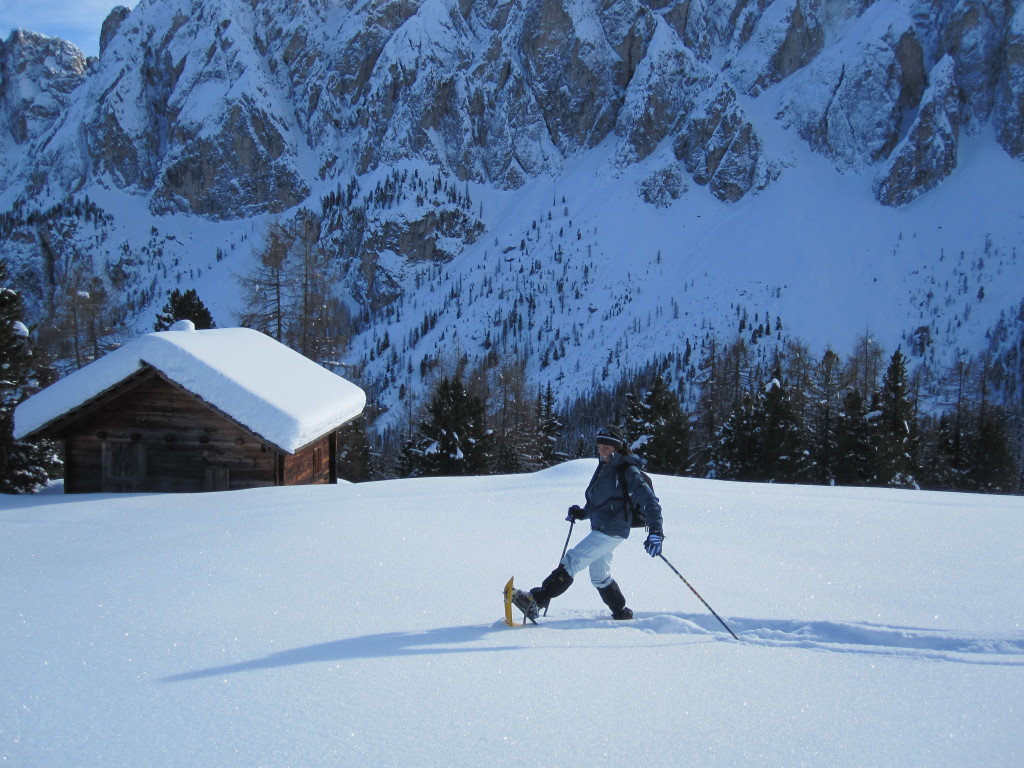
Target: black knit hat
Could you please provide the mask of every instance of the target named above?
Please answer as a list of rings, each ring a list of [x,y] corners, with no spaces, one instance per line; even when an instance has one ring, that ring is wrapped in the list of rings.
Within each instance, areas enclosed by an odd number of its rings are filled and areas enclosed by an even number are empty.
[[[599,429],[595,437],[596,444],[603,444],[611,446],[621,453],[625,447],[625,441],[623,436],[620,431],[613,427],[606,426]]]

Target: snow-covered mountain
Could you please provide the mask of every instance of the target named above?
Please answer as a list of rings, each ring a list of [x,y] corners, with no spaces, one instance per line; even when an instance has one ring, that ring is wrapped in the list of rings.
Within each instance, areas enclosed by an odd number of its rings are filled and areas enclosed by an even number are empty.
[[[776,341],[792,335],[820,353],[830,344],[842,354],[867,331],[889,352],[899,344],[936,366],[958,353],[1012,346],[1020,318],[1024,269],[1015,250],[1024,229],[1024,5],[1004,0],[672,0],[382,1],[332,0],[143,0],[132,10],[115,8],[104,27],[100,58],[87,61],[69,44],[19,30],[0,49],[1,255],[39,315],[54,311],[81,276],[94,276],[123,299],[127,323],[145,330],[171,287],[194,286],[224,326],[244,310],[234,275],[247,273],[271,225],[312,210],[329,253],[332,288],[348,309],[342,358],[386,406],[403,391],[422,391],[423,377],[459,359],[482,361],[497,345],[505,358],[522,358],[533,381],[556,381],[567,398],[713,334],[726,341],[761,324]]]

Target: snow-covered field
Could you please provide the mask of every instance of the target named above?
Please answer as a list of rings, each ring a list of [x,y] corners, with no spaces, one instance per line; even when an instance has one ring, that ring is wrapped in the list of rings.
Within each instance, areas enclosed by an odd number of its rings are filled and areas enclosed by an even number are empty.
[[[501,620],[500,586],[514,573],[520,586],[534,586],[554,567],[568,531],[563,510],[581,499],[593,462],[579,460],[534,475],[417,480],[195,495],[0,497],[0,764],[14,766],[769,766],[1018,766],[1024,763],[1024,596],[1021,588],[1024,499],[884,490],[759,485],[654,477],[666,511],[666,556],[742,639],[734,641],[666,565],[645,555],[636,536],[618,550],[614,571],[638,618],[630,623],[612,622],[584,573],[538,627],[507,628]]]

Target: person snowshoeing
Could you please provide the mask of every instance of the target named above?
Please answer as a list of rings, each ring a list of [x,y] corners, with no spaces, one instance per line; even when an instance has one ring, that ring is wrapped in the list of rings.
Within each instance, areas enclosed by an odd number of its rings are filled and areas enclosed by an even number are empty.
[[[602,427],[595,437],[599,464],[585,492],[586,503],[583,509],[576,505],[570,507],[567,520],[591,520],[591,532],[563,556],[558,567],[544,579],[541,585],[528,591],[515,590],[512,601],[530,620],[535,620],[554,598],[564,593],[573,582],[576,574],[589,566],[591,581],[616,620],[633,619],[633,614],[610,570],[613,550],[629,536],[631,519],[629,500],[640,505],[649,532],[643,547],[652,558],[661,554],[664,536],[661,506],[657,497],[640,472],[644,464],[643,459],[632,454],[622,434],[614,427]]]

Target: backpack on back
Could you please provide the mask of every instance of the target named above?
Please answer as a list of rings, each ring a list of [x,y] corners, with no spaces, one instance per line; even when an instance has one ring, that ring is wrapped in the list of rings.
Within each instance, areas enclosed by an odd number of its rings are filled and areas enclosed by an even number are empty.
[[[626,509],[626,514],[630,521],[630,528],[646,528],[647,524],[643,516],[641,505],[635,501],[630,497],[625,475],[628,467],[623,467],[618,470],[620,487],[622,487]],[[637,468],[643,481],[653,493],[653,483],[649,475],[643,471]]]

